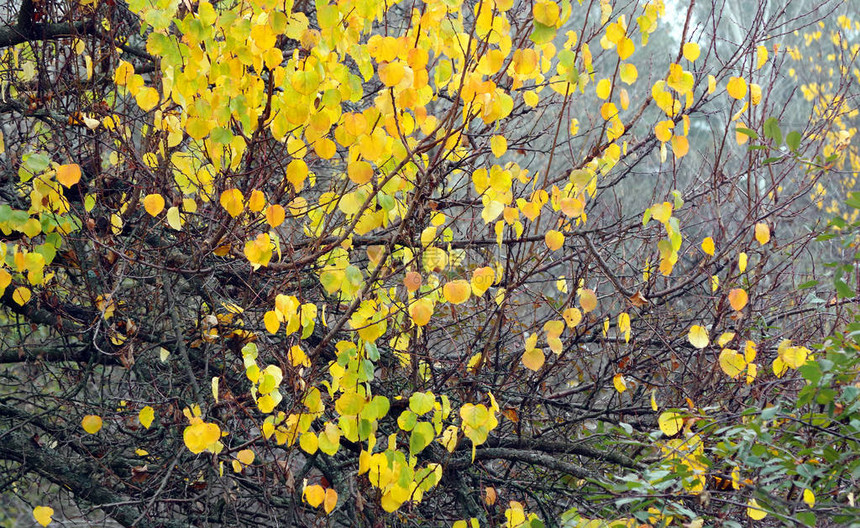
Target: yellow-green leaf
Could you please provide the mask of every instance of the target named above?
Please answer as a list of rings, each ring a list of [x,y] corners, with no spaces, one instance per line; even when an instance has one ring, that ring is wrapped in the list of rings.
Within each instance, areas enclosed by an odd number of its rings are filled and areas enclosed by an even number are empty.
[[[702,349],[708,346],[709,342],[708,332],[705,328],[699,325],[693,325],[688,332],[688,339],[691,344],[698,349]]]
[[[683,425],[683,418],[679,413],[670,411],[664,411],[658,418],[658,425],[661,431],[667,436],[672,436],[678,433],[681,429]]]

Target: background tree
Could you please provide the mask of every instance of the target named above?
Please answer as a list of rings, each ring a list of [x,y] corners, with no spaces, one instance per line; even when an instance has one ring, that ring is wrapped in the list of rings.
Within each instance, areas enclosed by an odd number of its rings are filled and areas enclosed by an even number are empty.
[[[0,376],[0,486],[43,525],[55,518],[110,519],[124,526],[249,525],[578,525],[593,522],[738,525],[748,519],[815,525],[856,521],[858,404],[849,259],[823,271],[816,255],[836,255],[854,243],[852,217],[828,223],[817,206],[835,171],[850,171],[857,24],[844,4],[770,6],[740,13],[717,3],[667,12],[664,3],[435,1],[419,3],[246,1],[25,2],[1,32],[3,165],[0,210],[3,323]],[[834,84],[807,102],[790,89],[807,70],[799,38],[814,43],[819,21],[834,32]],[[799,93],[816,93],[805,80]]]

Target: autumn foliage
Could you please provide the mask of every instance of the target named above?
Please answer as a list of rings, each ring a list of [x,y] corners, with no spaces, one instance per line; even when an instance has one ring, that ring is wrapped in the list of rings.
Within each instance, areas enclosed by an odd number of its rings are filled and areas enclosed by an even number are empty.
[[[856,238],[860,198],[852,193],[860,160],[854,145],[860,24],[844,3],[756,5],[490,0],[431,0],[391,3],[362,0],[95,0],[67,2],[25,0],[0,34],[0,151],[4,152],[0,190],[0,487],[44,527],[63,518],[111,519],[124,526],[742,526],[748,522],[825,525],[857,521],[854,492],[860,472]]]

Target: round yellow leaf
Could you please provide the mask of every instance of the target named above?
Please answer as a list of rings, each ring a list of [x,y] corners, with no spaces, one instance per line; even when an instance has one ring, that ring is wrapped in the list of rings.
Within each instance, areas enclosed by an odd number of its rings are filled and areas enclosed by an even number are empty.
[[[139,421],[144,427],[148,429],[151,425],[154,419],[154,409],[150,406],[144,406],[139,413]]]
[[[739,311],[743,309],[747,305],[748,301],[748,296],[744,289],[736,288],[730,291],[728,296],[729,302],[731,306],[734,310]]]
[[[230,189],[223,192],[220,197],[220,203],[225,210],[234,218],[241,214],[244,209],[244,203],[243,205],[244,198],[242,192],[236,188]]]
[[[565,309],[562,313],[562,315],[568,328],[573,328],[581,322],[583,318],[582,312],[578,309],[574,307]]]
[[[33,516],[37,523],[44,527],[48,526],[52,521],[52,516],[54,512],[53,508],[45,506],[36,506],[33,510]]]
[[[492,152],[494,156],[498,158],[505,154],[507,150],[507,140],[504,136],[500,135],[494,135],[491,139],[490,143]]]
[[[719,359],[719,363],[721,368],[726,374],[732,378],[736,378],[746,369],[747,363],[743,354],[731,349],[723,349],[720,354]]]
[[[621,373],[616,373],[613,378],[613,384],[615,388],[619,393],[623,393],[627,388],[626,381]]]
[[[319,485],[311,485],[304,488],[303,498],[309,505],[315,508],[321,505],[325,498],[325,490]]]
[[[208,449],[213,449],[221,436],[220,428],[216,424],[201,422],[192,424],[185,428],[183,435],[183,439],[186,446],[192,453],[198,454]]]
[[[148,214],[154,217],[158,215],[165,207],[165,201],[163,197],[159,194],[149,194],[143,198],[143,204],[144,208]]]
[[[267,331],[272,334],[276,334],[278,331],[280,326],[280,322],[275,311],[269,311],[265,312],[264,319],[264,325]]]
[[[683,55],[688,61],[693,62],[699,57],[700,53],[700,48],[698,44],[690,42],[684,44],[683,49]]]
[[[727,91],[730,96],[738,100],[742,99],[746,96],[747,90],[747,84],[745,80],[741,77],[731,77],[727,85]]]
[[[493,283],[495,279],[495,273],[493,269],[489,267],[482,267],[473,271],[471,282],[472,292],[475,296],[481,297]]]
[[[269,206],[266,210],[265,215],[267,223],[272,227],[277,227],[283,223],[285,219],[285,211],[282,205],[274,204]]]
[[[148,111],[156,107],[159,101],[159,93],[155,88],[149,87],[140,88],[135,97],[140,108],[145,111]]]
[[[56,170],[56,178],[58,182],[67,188],[71,187],[79,182],[81,177],[81,167],[77,164],[59,165]]]
[[[767,516],[767,512],[761,509],[761,508],[755,499],[750,499],[747,505],[747,516],[754,520],[762,520]]]
[[[688,332],[688,339],[691,344],[698,349],[702,349],[708,346],[709,342],[708,332],[705,328],[699,325],[693,325]]]
[[[103,423],[102,418],[96,415],[86,415],[82,420],[81,424],[83,428],[87,433],[92,434],[96,434],[102,427]]]
[[[704,252],[710,256],[713,256],[715,252],[715,245],[713,240],[711,237],[707,237],[701,242],[701,247]]]
[[[365,184],[371,180],[373,176],[373,167],[367,162],[360,159],[349,164],[347,168],[347,174],[350,180],[359,185]]]
[[[581,289],[579,293],[580,297],[579,302],[583,312],[588,313],[596,309],[597,305],[597,299],[596,295],[594,291],[590,289]]]
[[[462,304],[468,300],[471,294],[471,286],[469,282],[465,280],[456,280],[446,283],[443,287],[443,297],[449,302],[456,305]]]
[[[664,411],[658,418],[658,425],[661,431],[667,436],[672,436],[678,433],[681,429],[683,425],[683,418],[679,413],[670,411]]]
[[[757,223],[755,226],[755,237],[760,245],[764,245],[768,243],[770,239],[770,231],[769,226],[765,223]]]
[[[545,357],[543,351],[538,348],[532,348],[524,352],[521,360],[524,366],[533,371],[538,371],[543,365],[545,361]]]
[[[255,458],[255,455],[253,451],[249,449],[245,449],[240,451],[236,454],[236,457],[239,462],[245,466],[252,464]]]
[[[414,323],[418,326],[425,326],[433,315],[434,309],[432,301],[426,298],[422,298],[414,302],[409,308],[409,313]]]
[[[250,211],[254,212],[258,212],[262,211],[265,206],[266,200],[265,195],[262,191],[258,190],[253,190],[249,198],[248,203],[248,207]]]
[[[15,302],[19,305],[22,306],[27,303],[30,299],[32,294],[28,288],[23,286],[18,286],[14,291],[12,297]]]
[[[559,249],[563,246],[565,239],[564,235],[560,232],[555,230],[549,230],[545,235],[545,241],[546,245],[551,251],[555,251]]]

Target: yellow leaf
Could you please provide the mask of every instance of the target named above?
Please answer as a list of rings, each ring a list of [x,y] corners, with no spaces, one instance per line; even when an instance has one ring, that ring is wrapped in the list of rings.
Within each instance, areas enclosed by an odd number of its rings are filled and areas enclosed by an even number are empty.
[[[351,181],[359,185],[361,185],[371,181],[374,172],[372,167],[368,162],[361,160],[357,160],[350,163],[347,167],[347,175]]]
[[[701,246],[702,250],[709,256],[713,256],[715,252],[715,245],[713,240],[711,237],[707,237],[702,241]]]
[[[809,489],[804,489],[803,494],[803,500],[810,508],[814,507],[815,503],[815,496],[813,492]]]
[[[325,498],[325,490],[319,485],[309,485],[311,486],[306,486],[303,492],[303,499],[311,506],[315,508],[321,505]]]
[[[22,306],[28,302],[31,298],[31,292],[28,288],[23,286],[18,286],[14,291],[12,297],[14,301],[19,305]]]
[[[33,516],[37,523],[44,527],[48,526],[52,521],[52,516],[54,512],[53,508],[45,506],[36,506],[33,510]]]
[[[81,177],[81,167],[77,164],[59,165],[56,170],[56,178],[58,182],[67,188],[71,187],[79,182]]]
[[[697,325],[693,325],[688,332],[688,340],[695,348],[702,349],[708,346],[709,342],[708,332],[704,327]]]
[[[656,389],[652,389],[651,393],[650,402],[651,408],[655,413],[658,409],[658,405],[656,399]]]
[[[680,158],[684,156],[688,153],[689,149],[689,143],[687,137],[683,136],[678,136],[676,135],[672,137],[672,145],[673,153],[676,158]]]
[[[700,53],[700,48],[698,44],[690,42],[684,44],[683,49],[683,55],[688,61],[693,62],[699,57]]]
[[[211,378],[211,390],[215,403],[218,403],[219,397],[219,377],[215,376]]]
[[[156,107],[159,101],[159,93],[155,88],[149,87],[140,88],[135,97],[139,107],[144,111],[148,111]]]
[[[599,98],[604,100],[608,98],[611,92],[612,86],[610,79],[601,79],[596,86],[596,93]]]
[[[747,511],[746,509],[747,516],[754,520],[762,520],[767,516],[767,512],[761,509],[761,508],[755,499],[750,499],[747,504]]]
[[[739,311],[743,309],[747,304],[748,300],[748,296],[745,290],[739,288],[735,288],[730,291],[728,296],[729,302],[731,306],[735,311]]]
[[[746,253],[742,251],[739,255],[738,260],[738,266],[739,272],[743,273],[746,270],[748,261],[748,257]]]
[[[667,436],[673,436],[679,431],[680,431],[683,425],[683,418],[678,412],[664,411],[658,418],[658,425],[661,431]]]
[[[81,424],[83,428],[87,433],[92,434],[96,434],[102,427],[103,423],[102,418],[96,415],[86,415],[82,420]]]
[[[265,206],[266,200],[265,195],[262,191],[258,190],[253,190],[249,198],[248,205],[249,210],[253,212],[258,212],[262,211]]]
[[[284,222],[285,218],[285,211],[282,205],[274,204],[269,206],[266,210],[265,214],[266,220],[269,225],[274,228],[280,226]]]
[[[741,77],[731,77],[727,85],[727,91],[729,95],[735,99],[739,100],[743,99],[746,95],[747,91],[747,84],[745,80]]]
[[[148,429],[151,425],[154,419],[154,410],[151,406],[146,406],[140,410],[138,417],[140,422],[144,427]]]
[[[491,149],[495,157],[499,158],[506,153],[507,149],[507,141],[505,137],[501,135],[493,135],[490,141]]]
[[[563,246],[565,239],[564,234],[558,231],[554,230],[549,230],[545,235],[545,244],[551,251],[555,251],[559,249]]]
[[[562,315],[568,328],[572,328],[579,324],[583,320],[582,312],[578,309],[574,307],[564,309]]]
[[[723,349],[720,354],[719,359],[719,364],[722,370],[729,376],[734,379],[735,379],[746,369],[747,363],[743,355],[732,349]]]
[[[240,450],[236,455],[237,460],[243,465],[246,466],[252,464],[255,458],[255,455],[253,451],[249,449]]]
[[[404,285],[409,292],[413,292],[417,291],[420,287],[423,281],[422,277],[419,272],[411,271],[405,274],[403,281]]]
[[[581,289],[579,292],[580,297],[579,302],[583,312],[588,313],[596,309],[597,307],[597,299],[596,295],[594,291],[589,289]]]
[[[221,436],[221,431],[218,425],[201,421],[197,421],[185,428],[183,435],[183,439],[186,446],[192,453],[198,454],[206,450],[214,451],[216,444]],[[200,418],[195,419],[200,420]]]
[[[615,388],[619,393],[623,393],[627,388],[626,381],[621,373],[616,373],[613,378],[613,384]]]
[[[328,488],[325,492],[325,496],[323,504],[324,506],[324,510],[328,515],[333,511],[337,504],[338,496],[336,491],[332,488]]]
[[[708,75],[708,94],[712,94],[716,89],[716,80],[714,76],[712,75]]]
[[[434,309],[432,301],[426,298],[422,298],[414,302],[409,308],[409,313],[412,320],[417,326],[425,326],[433,315]]]
[[[471,282],[472,292],[475,296],[479,297],[482,296],[493,283],[495,279],[495,273],[493,269],[489,267],[482,267],[473,271]]]
[[[545,361],[545,357],[543,351],[538,348],[530,348],[532,349],[527,349],[523,355],[521,360],[524,366],[533,371],[538,371],[543,365]]]
[[[768,51],[766,47],[762,45],[757,46],[756,61],[756,69],[761,69],[768,60]]]
[[[220,197],[220,203],[225,210],[234,218],[241,214],[244,209],[244,203],[243,205],[244,197],[240,190],[233,188],[223,192]]]
[[[770,239],[770,231],[769,226],[765,223],[757,223],[755,226],[755,236],[756,240],[761,244],[759,245],[764,245],[768,243]]]
[[[164,208],[165,204],[164,198],[159,194],[148,194],[143,200],[143,204],[144,208],[148,214],[154,217],[158,215]]]
[[[636,67],[632,64],[624,64],[620,69],[620,77],[623,82],[629,85],[634,84],[638,77],[638,71]]]
[[[168,209],[166,217],[167,222],[169,226],[173,229],[178,231],[182,229],[182,224],[183,224],[178,207],[173,206]]]
[[[272,334],[276,334],[278,331],[280,326],[280,322],[276,312],[270,310],[265,313],[264,318],[264,325],[267,331]]]
[[[750,100],[753,105],[757,105],[761,102],[762,94],[762,89],[760,85],[755,83],[750,83]]]
[[[621,60],[625,60],[630,57],[635,50],[635,45],[631,39],[626,37],[617,43],[617,52]]]
[[[443,297],[449,302],[456,305],[461,304],[467,301],[471,294],[471,286],[469,282],[465,280],[455,280],[445,284],[443,288]]]

